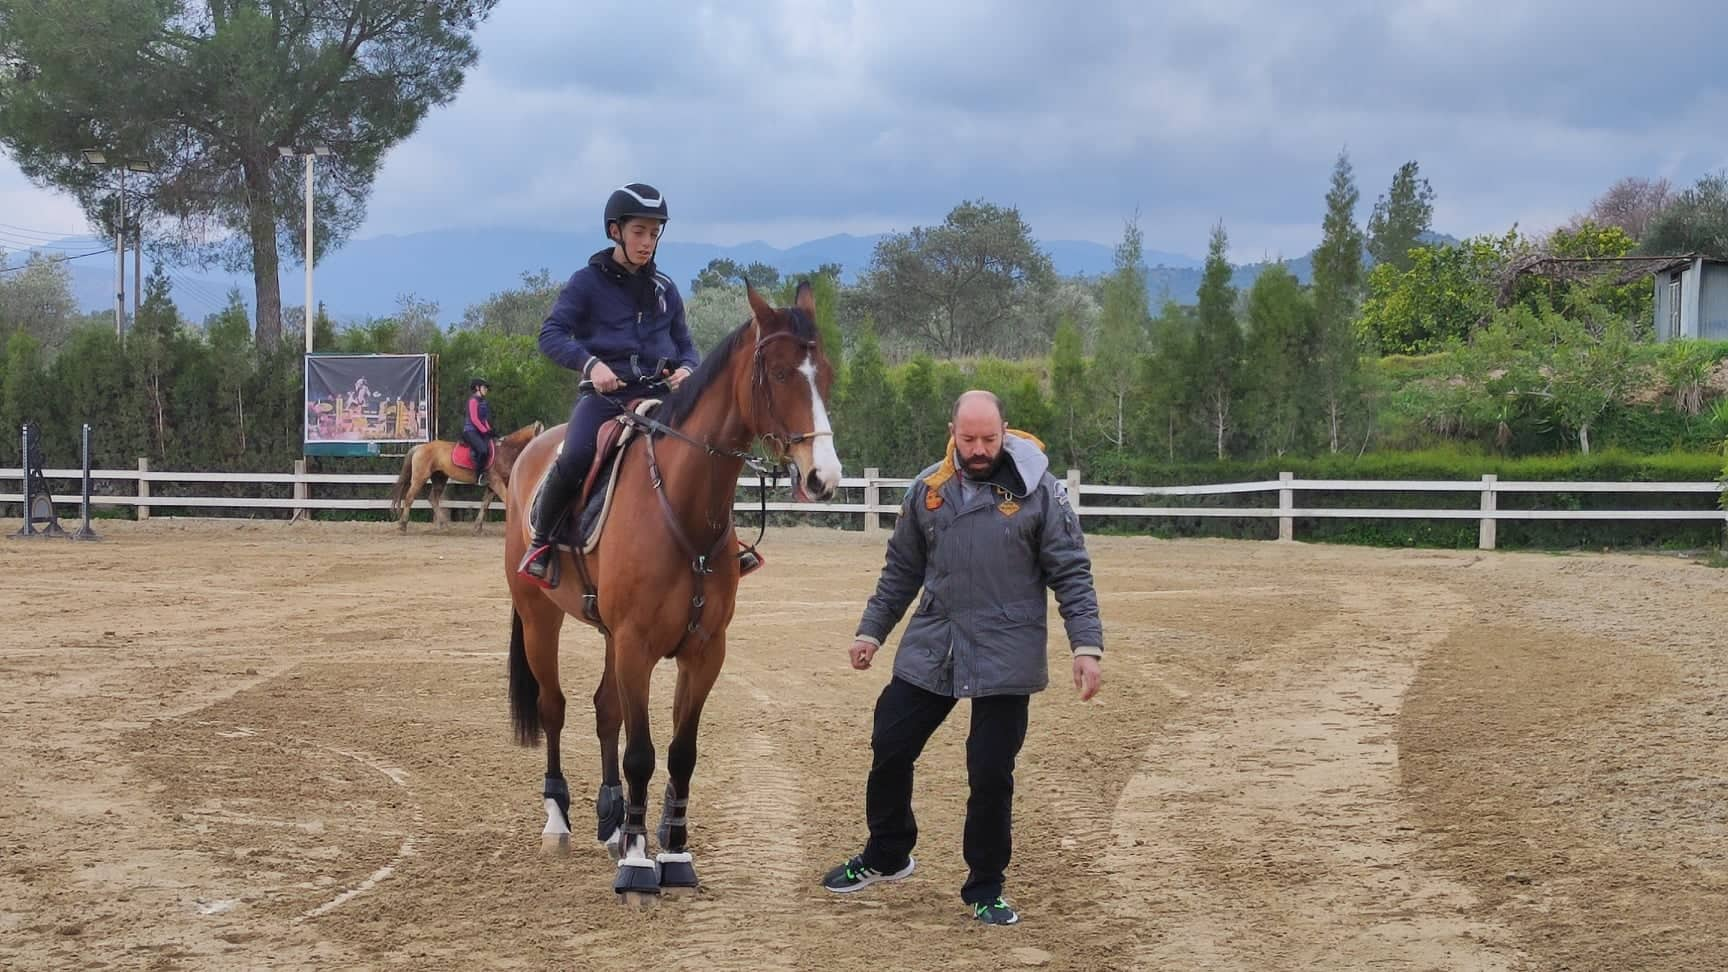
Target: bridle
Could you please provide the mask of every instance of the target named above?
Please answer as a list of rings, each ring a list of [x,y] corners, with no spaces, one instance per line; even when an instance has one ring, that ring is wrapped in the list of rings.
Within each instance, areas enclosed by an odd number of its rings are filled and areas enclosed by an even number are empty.
[[[770,392],[764,352],[767,345],[778,339],[794,341],[807,353],[814,352],[817,342],[812,338],[802,338],[790,332],[777,332],[757,340],[754,352],[752,386],[755,407],[758,414],[766,414],[770,422],[784,427],[773,407],[773,398]],[[789,465],[788,453],[792,446],[823,436],[833,437],[832,431],[790,433],[765,432],[757,436],[774,448],[779,467]],[[812,384],[813,395],[817,391]]]

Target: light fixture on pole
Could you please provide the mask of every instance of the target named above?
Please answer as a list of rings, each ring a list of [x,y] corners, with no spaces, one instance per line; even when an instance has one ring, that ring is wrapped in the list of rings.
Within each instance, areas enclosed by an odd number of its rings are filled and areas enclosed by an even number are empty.
[[[127,171],[146,173],[154,171],[154,165],[146,160],[131,158],[116,158],[111,161],[107,152],[99,149],[85,149],[80,152],[84,163],[98,167],[113,167],[119,170],[119,192],[115,228],[115,324],[117,336],[123,335],[125,314],[124,261],[124,251],[127,222],[125,199],[125,175]]]
[[[313,281],[314,225],[314,158],[331,156],[331,150],[325,144],[315,143],[307,146],[277,145],[279,155],[284,158],[292,158],[298,155],[305,158],[305,258],[305,299],[304,312],[305,350],[309,355],[313,350],[314,322]]]

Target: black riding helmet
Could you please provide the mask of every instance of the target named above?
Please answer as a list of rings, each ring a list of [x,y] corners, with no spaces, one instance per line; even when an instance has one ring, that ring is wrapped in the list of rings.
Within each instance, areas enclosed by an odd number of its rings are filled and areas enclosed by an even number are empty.
[[[640,183],[633,183],[614,190],[607,202],[604,210],[603,231],[610,241],[610,229],[613,224],[632,218],[651,218],[666,222],[669,218],[667,206],[663,196],[654,187]]]
[[[489,388],[489,382],[483,378],[477,377],[470,380],[469,387],[470,392],[475,391],[482,387]]]

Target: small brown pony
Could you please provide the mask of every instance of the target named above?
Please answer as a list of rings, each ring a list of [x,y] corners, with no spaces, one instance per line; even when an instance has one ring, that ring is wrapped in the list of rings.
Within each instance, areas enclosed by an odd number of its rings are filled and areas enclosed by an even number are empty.
[[[398,519],[400,531],[407,532],[411,508],[420,491],[429,481],[428,502],[432,509],[434,529],[448,526],[448,515],[441,505],[446,483],[475,484],[477,479],[475,472],[451,461],[455,443],[443,439],[415,445],[405,456],[402,469],[391,494],[391,516]],[[488,471],[487,484],[474,527],[474,534],[481,534],[493,496],[503,499],[512,465],[529,442],[544,430],[544,424],[538,421],[493,441],[494,457]]]
[[[547,591],[516,574],[530,539],[527,510],[564,437],[563,425],[549,429],[523,450],[507,490],[504,565],[513,605],[508,667],[510,706],[517,742],[533,747],[546,735],[543,848],[557,853],[569,848],[569,793],[559,762],[566,707],[558,666],[560,630],[567,615],[598,629],[606,640],[603,673],[593,697],[600,754],[597,837],[618,862],[614,889],[624,902],[656,902],[661,891],[692,894],[698,885],[688,841],[686,810],[696,761],[699,717],[723,665],[740,573],[732,514],[738,481],[753,442],[763,440],[773,462],[789,467],[795,497],[827,500],[837,492],[842,474],[824,401],[834,378],[817,336],[811,287],[803,283],[792,308],[773,308],[747,285],[752,317],[720,344],[690,377],[651,414],[653,432],[638,435],[624,447],[611,504],[597,547],[577,570],[568,549],[559,552],[561,585]],[[649,782],[656,763],[648,706],[651,674],[659,662],[670,657],[677,665],[667,766],[670,777],[657,834],[662,853],[649,857],[645,825]],[[584,610],[585,579],[594,584],[599,620],[589,620]],[[628,730],[622,766],[627,792],[620,783],[619,732]]]

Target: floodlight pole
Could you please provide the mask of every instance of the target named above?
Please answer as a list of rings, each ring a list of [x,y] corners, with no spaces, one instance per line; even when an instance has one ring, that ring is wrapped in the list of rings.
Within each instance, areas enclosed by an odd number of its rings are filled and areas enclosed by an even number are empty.
[[[115,323],[117,336],[123,336],[124,314],[124,252],[125,220],[125,178],[126,170],[122,165],[119,169],[119,210],[115,233]]]
[[[315,153],[308,152],[305,156],[305,237],[305,347],[307,355],[313,353],[314,314],[313,293],[314,216],[313,211],[314,165]]]

